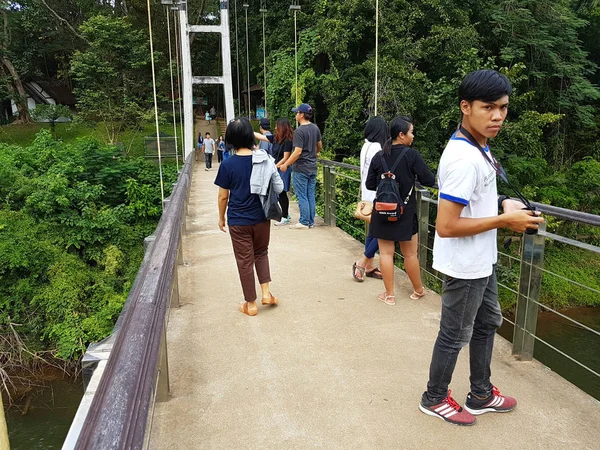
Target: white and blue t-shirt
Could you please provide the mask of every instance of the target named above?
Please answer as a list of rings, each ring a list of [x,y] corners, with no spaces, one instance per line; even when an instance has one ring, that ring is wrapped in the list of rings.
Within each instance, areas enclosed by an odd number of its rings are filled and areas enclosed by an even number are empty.
[[[459,216],[469,218],[480,218],[498,216],[496,176],[495,170],[478,149],[466,139],[455,134],[448,143],[441,157],[438,170],[439,198],[466,205]],[[441,238],[436,232],[433,250],[433,268],[449,276],[462,279],[476,279],[492,275],[492,267],[497,261],[497,230],[493,229],[473,236],[450,238]],[[489,146],[484,149],[489,152]]]

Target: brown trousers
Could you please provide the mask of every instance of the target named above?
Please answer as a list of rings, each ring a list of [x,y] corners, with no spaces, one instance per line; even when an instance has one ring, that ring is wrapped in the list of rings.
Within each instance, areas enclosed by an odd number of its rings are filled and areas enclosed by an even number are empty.
[[[254,273],[254,266],[255,266],[260,285],[271,281],[268,254],[268,247],[270,239],[270,219],[258,224],[249,226],[229,226],[229,230],[245,301],[256,301],[256,295]]]

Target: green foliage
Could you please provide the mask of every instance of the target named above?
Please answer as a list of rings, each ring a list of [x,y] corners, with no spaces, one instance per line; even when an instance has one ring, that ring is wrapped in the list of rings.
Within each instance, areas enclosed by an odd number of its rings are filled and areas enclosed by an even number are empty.
[[[113,143],[117,142],[123,130],[134,126],[145,118],[151,105],[151,92],[149,82],[151,78],[149,69],[150,55],[147,37],[142,31],[134,29],[125,18],[101,16],[94,16],[80,26],[81,32],[89,44],[87,50],[75,52],[71,65],[72,74],[77,83],[75,91],[78,99],[78,120],[104,123],[108,142]]]
[[[92,139],[81,139],[70,145],[54,140],[48,131],[42,130],[27,149],[0,143],[0,333],[9,322],[19,324],[18,331],[32,350],[52,349],[57,357],[68,359],[81,354],[88,342],[100,340],[109,334],[125,300],[143,257],[143,238],[152,232],[161,214],[158,166],[141,158],[126,158],[112,146],[103,145]],[[171,163],[163,166],[166,196],[177,174]]]

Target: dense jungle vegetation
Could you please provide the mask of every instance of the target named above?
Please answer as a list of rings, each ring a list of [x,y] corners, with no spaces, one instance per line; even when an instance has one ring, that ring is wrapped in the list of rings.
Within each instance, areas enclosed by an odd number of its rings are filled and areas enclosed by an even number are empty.
[[[17,120],[25,127],[31,120],[21,82],[40,80],[67,86],[77,97],[75,121],[104,130],[93,138],[62,140],[45,131],[18,142],[0,144],[0,353],[19,336],[29,348],[67,359],[79,356],[88,342],[105,337],[119,312],[142,257],[142,239],[152,231],[160,214],[157,166],[123,153],[112,144],[123,141],[123,135],[148,122],[153,110],[146,0],[0,0],[3,25],[0,35],[0,91],[2,124]],[[446,140],[458,124],[457,88],[464,74],[479,68],[497,68],[511,79],[515,89],[505,129],[492,145],[514,182],[533,200],[600,215],[600,70],[600,40],[596,39],[600,23],[600,2],[595,0],[380,0],[378,114],[389,120],[403,113],[415,117],[416,145],[434,171]],[[288,0],[266,0],[267,106],[273,117],[291,115],[297,86],[302,100],[316,107],[316,122],[322,129],[326,155],[333,159],[356,162],[365,121],[374,114],[375,0],[303,0],[298,15],[298,87],[294,80],[294,28]],[[161,121],[169,124],[170,92],[166,9],[152,0],[153,28]],[[236,64],[239,60],[241,90],[246,89],[245,26],[242,1],[229,0],[235,96],[237,100]],[[214,36],[192,36],[192,64],[195,75],[219,75],[221,70],[219,40]],[[250,85],[263,83],[262,26],[259,0],[249,0]],[[218,0],[188,0],[189,23],[212,24],[218,21]],[[550,220],[551,229],[599,244],[599,230]],[[218,103],[216,88],[208,88],[199,93]],[[235,54],[235,5],[237,10],[239,56]],[[11,99],[19,106],[18,118],[8,114]],[[175,178],[175,169],[167,166],[165,187]],[[594,261],[593,272],[578,275],[599,283]],[[170,15],[171,37],[175,41],[175,15]],[[570,304],[571,296],[559,304]]]

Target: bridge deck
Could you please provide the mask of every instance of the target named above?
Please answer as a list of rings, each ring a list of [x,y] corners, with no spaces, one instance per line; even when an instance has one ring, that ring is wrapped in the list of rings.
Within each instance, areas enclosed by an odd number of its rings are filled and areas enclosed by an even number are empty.
[[[456,427],[418,412],[417,404],[426,383],[431,351],[437,333],[440,313],[440,297],[431,292],[419,301],[409,300],[410,286],[402,271],[396,274],[398,304],[393,308],[376,300],[376,294],[383,290],[382,281],[370,279],[361,284],[351,279],[351,263],[360,253],[363,246],[339,230],[320,225],[309,231],[272,227],[270,251],[273,293],[280,297],[281,306],[260,310],[255,318],[238,313],[237,306],[242,297],[229,236],[217,231],[217,189],[213,182],[217,169],[205,173],[203,164],[195,165],[187,229],[183,244],[185,265],[180,272],[181,308],[171,310],[168,335],[171,400],[156,404],[150,444],[153,449],[405,449],[472,448],[597,449],[600,438],[600,403],[535,361],[525,364],[510,357],[510,344],[498,335],[493,362],[493,382],[520,402],[516,412],[481,415],[473,428]],[[460,356],[452,385],[454,397],[462,403],[468,391],[468,348]]]

